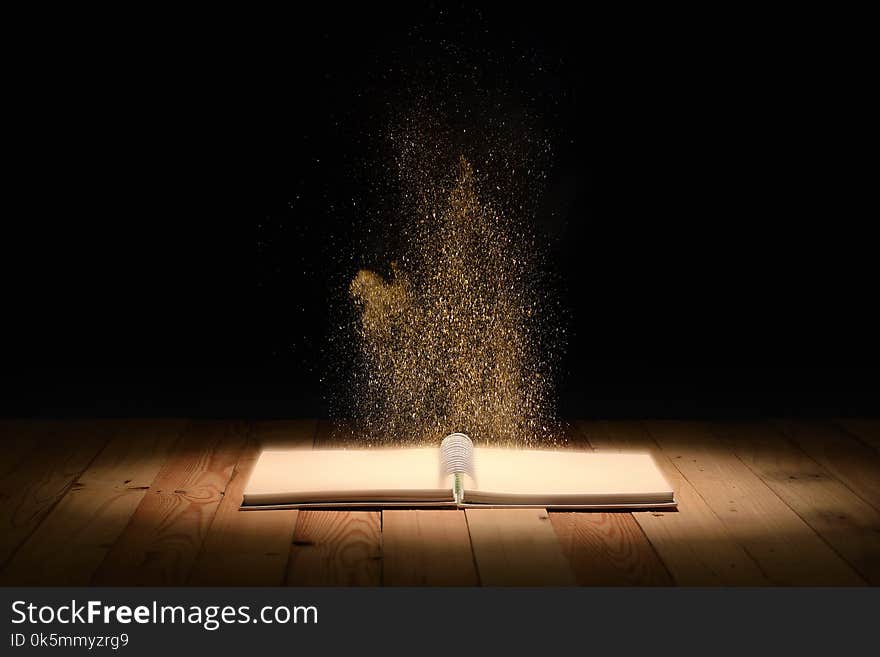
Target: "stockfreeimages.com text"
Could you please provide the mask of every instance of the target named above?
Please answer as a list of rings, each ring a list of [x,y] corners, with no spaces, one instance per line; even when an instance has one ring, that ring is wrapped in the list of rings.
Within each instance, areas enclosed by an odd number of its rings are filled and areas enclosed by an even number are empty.
[[[189,624],[198,625],[211,632],[226,624],[262,623],[267,624],[318,624],[318,610],[314,605],[276,606],[265,606],[253,611],[250,606],[212,605],[205,606],[193,605],[161,605],[155,600],[150,604],[133,606],[125,605],[109,605],[97,600],[91,600],[81,603],[71,599],[70,604],[56,605],[38,605],[20,600],[12,602],[13,624],[48,624],[52,623],[69,624],[131,624]]]

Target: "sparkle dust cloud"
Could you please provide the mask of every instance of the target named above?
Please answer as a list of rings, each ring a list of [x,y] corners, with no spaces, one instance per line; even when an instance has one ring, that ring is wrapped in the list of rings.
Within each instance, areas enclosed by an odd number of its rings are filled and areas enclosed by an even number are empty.
[[[394,163],[401,189],[398,220],[393,223],[396,243],[383,274],[361,268],[348,283],[347,296],[356,311],[341,340],[348,345],[352,365],[348,379],[350,409],[357,435],[370,444],[437,444],[447,433],[464,432],[480,444],[546,445],[561,441],[560,425],[555,416],[554,375],[564,341],[554,296],[546,285],[544,252],[530,227],[529,209],[522,201],[522,189],[512,189],[522,177],[535,177],[520,146],[501,147],[497,138],[476,155],[485,167],[495,165],[491,176],[461,155],[449,155],[460,144],[426,121],[414,131],[411,123],[389,135],[395,149]]]

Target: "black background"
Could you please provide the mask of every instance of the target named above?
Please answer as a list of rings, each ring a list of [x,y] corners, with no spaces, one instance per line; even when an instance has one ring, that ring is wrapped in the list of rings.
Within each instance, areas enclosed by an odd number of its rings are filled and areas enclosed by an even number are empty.
[[[579,16],[560,6],[445,9],[432,5],[422,8],[310,8],[289,16],[115,16],[110,29],[99,25],[98,16],[51,16],[23,23],[9,83],[15,120],[8,123],[10,177],[3,245],[4,317],[3,413],[7,415],[326,415],[325,346],[332,319],[327,300],[355,263],[335,256],[359,218],[350,200],[367,196],[357,169],[375,155],[370,135],[383,127],[384,97],[399,97],[410,72],[433,67],[454,79],[461,62],[477,62],[486,81],[500,82],[552,131],[555,156],[535,228],[550,244],[551,263],[560,277],[570,339],[559,384],[560,410],[566,416],[684,416],[766,414],[876,414],[878,391],[874,208],[860,127],[866,91],[859,80],[860,40],[828,41],[838,26],[805,16]]]

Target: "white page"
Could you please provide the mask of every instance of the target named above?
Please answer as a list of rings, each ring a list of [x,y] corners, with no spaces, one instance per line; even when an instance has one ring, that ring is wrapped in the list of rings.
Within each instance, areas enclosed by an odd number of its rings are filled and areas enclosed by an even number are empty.
[[[352,450],[307,450],[265,451],[261,454],[245,489],[244,505],[273,505],[319,503],[406,501],[449,501],[453,499],[449,478],[440,476],[439,448],[421,448]]]
[[[649,454],[629,454],[594,452],[476,448],[474,454],[476,477],[475,486],[465,488],[464,502],[557,505],[673,502],[672,489]]]

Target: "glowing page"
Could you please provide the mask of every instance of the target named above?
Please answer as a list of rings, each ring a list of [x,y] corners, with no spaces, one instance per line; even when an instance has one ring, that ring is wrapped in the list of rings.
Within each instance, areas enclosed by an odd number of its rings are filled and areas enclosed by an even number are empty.
[[[475,487],[465,487],[464,502],[468,504],[567,506],[612,506],[669,504],[674,502],[672,489],[659,470],[650,455],[594,452],[474,448]]]
[[[260,456],[244,493],[243,505],[270,506],[310,504],[439,502],[454,503],[451,484],[448,477],[440,477],[439,449],[435,448],[410,448],[406,449],[264,451]]]
[[[401,449],[265,451],[259,458],[244,493],[243,508],[265,508],[315,506],[452,506],[456,504],[451,475],[442,474],[439,448],[405,448]],[[530,506],[572,508],[649,508],[675,505],[672,489],[649,455],[564,451],[475,448],[468,468],[476,477],[463,475],[463,492],[459,506]]]

